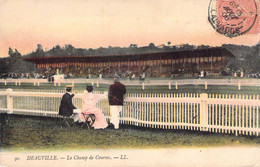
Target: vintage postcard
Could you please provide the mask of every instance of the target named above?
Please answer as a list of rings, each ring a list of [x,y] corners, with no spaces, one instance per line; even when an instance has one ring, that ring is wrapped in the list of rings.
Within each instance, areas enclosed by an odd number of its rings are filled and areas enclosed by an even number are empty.
[[[259,0],[104,0],[0,0],[0,167],[79,166],[214,166],[260,166],[260,47]]]

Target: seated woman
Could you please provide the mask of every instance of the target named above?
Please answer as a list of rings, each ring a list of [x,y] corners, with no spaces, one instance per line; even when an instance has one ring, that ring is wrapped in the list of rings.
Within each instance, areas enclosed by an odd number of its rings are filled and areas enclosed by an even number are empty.
[[[95,121],[93,125],[94,129],[103,129],[107,127],[108,125],[108,124],[104,115],[102,112],[102,110],[96,107],[96,103],[101,99],[108,96],[107,95],[107,94],[100,95],[98,94],[94,94],[92,93],[93,89],[93,86],[87,86],[86,90],[84,91],[82,109],[80,116],[79,115],[80,119],[81,120],[85,122],[86,120],[84,119],[86,119],[84,115],[89,114],[94,114],[96,118],[95,117]]]

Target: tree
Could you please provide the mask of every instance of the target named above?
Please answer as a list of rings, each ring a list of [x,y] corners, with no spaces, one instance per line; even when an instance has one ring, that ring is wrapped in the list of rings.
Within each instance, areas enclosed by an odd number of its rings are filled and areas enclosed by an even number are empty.
[[[22,56],[20,52],[19,52],[16,48],[14,52],[9,46],[9,52],[8,50],[9,57],[4,61],[3,65],[4,66],[0,69],[6,72],[16,73],[31,72],[35,69],[35,67],[32,63],[24,62],[26,61],[22,60]],[[2,66],[2,63],[1,64]]]
[[[137,48],[137,44],[130,44],[129,48]]]
[[[37,48],[35,52],[32,53],[34,57],[41,57],[45,56],[45,53],[43,49],[42,50],[42,45],[41,44],[37,44]]]
[[[37,44],[37,47],[36,52],[40,52],[43,51],[42,46],[41,44]]]
[[[76,49],[70,44],[66,45],[65,46],[65,53],[68,55],[74,55]]]
[[[17,49],[15,49],[15,54],[14,52],[15,57],[21,57],[22,56],[20,52],[19,53]]]
[[[185,44],[181,47],[179,48],[185,50],[190,50],[195,48],[195,46],[193,45]]]
[[[9,47],[8,55],[10,56],[14,54],[13,50]]]
[[[8,58],[1,58],[0,61],[1,66],[0,67],[0,74],[8,73],[9,71]]]
[[[155,44],[154,43],[150,43],[148,47],[151,48],[155,48]]]
[[[209,48],[209,45],[201,45],[197,46],[197,49],[204,49]]]

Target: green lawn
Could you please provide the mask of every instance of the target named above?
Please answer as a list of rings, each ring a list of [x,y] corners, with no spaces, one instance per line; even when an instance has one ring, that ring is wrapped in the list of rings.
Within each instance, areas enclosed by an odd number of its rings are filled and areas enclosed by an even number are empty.
[[[80,126],[70,127],[62,127],[62,120],[57,118],[36,117],[30,116],[0,114],[1,118],[1,151],[15,151],[38,150],[81,150],[93,148],[101,149],[128,148],[134,149],[145,148],[174,148],[201,147],[224,146],[239,146],[243,145],[256,146],[260,146],[260,137],[240,136],[203,132],[184,130],[170,130],[160,129],[140,128],[132,126],[121,126],[119,130],[110,129],[98,130],[93,129],[89,130],[85,127],[81,128]]]

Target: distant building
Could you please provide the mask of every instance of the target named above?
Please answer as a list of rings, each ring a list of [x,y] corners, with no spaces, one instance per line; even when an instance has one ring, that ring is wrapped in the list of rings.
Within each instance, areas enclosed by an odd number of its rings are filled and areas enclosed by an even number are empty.
[[[27,61],[32,62],[36,64],[38,69],[43,71],[46,69],[51,69],[55,71],[58,69],[64,74],[73,72],[77,75],[86,76],[90,74],[98,76],[102,73],[103,77],[110,77],[116,72],[123,74],[130,71],[137,76],[145,72],[147,77],[165,77],[185,75],[190,76],[194,76],[198,75],[201,70],[206,71],[208,74],[213,73],[217,74],[221,72],[225,67],[229,59],[235,56],[225,48],[217,47],[213,47],[215,48],[198,49],[178,51],[173,51],[152,53],[130,54],[119,55],[85,56],[84,55],[72,56],[67,55],[61,56],[28,57],[22,58]]]

